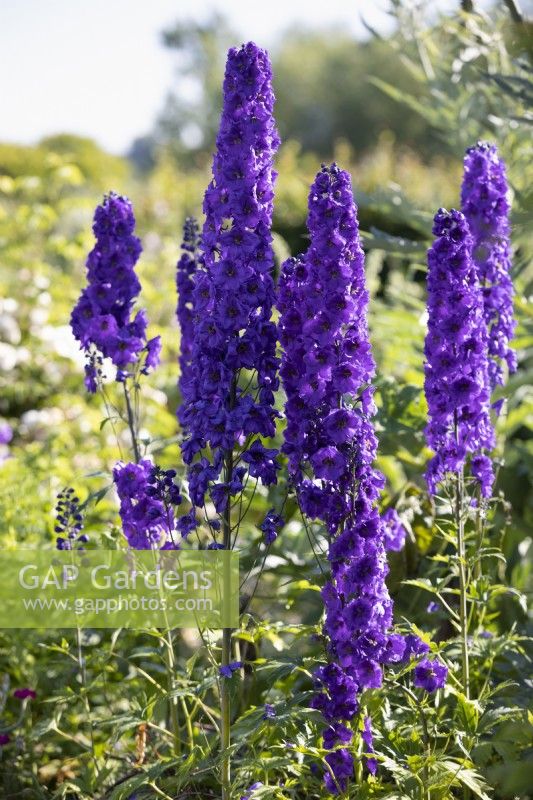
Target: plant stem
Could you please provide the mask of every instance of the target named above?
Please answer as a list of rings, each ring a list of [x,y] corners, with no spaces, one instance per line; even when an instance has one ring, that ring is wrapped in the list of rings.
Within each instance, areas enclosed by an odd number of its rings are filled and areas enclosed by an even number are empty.
[[[169,695],[169,707],[171,728],[173,736],[174,748],[175,754],[179,757],[182,751],[179,720],[178,713],[178,697],[171,697],[175,686],[174,676],[175,674],[175,663],[172,636],[172,631],[169,629],[165,638],[164,636],[165,650],[165,659],[167,671],[167,684]]]
[[[230,686],[228,678],[221,676],[220,698],[221,702],[221,738],[222,760],[222,800],[230,800],[231,769],[229,749],[231,738],[231,715]],[[228,503],[223,516],[223,544],[225,550],[231,550],[231,504],[228,497]],[[221,666],[227,666],[231,660],[231,646],[232,632],[230,628],[223,628]],[[224,475],[224,482],[231,483],[233,470],[233,453],[230,449],[226,455]]]
[[[221,736],[222,767],[221,772],[222,800],[231,800],[231,770],[230,755],[231,733],[231,708],[230,685],[227,677],[221,675],[220,682],[221,724],[220,728]],[[228,495],[228,501],[223,516],[223,548],[228,551],[232,549],[232,540],[231,499]],[[222,640],[221,667],[227,666],[231,662],[232,628],[223,628]],[[233,477],[234,458],[233,447],[226,451],[224,462],[224,482],[229,485]],[[237,376],[234,376],[231,384],[229,400],[229,408],[232,409],[235,403],[237,387]],[[234,545],[238,535],[238,524],[235,536]]]
[[[463,514],[464,496],[464,465],[455,475],[455,504],[454,513],[457,536],[457,547],[459,578],[459,606],[462,672],[463,691],[466,697],[470,698],[470,687],[468,641],[468,620],[467,597],[466,559],[465,535]],[[454,427],[455,441],[459,446],[459,428],[457,411],[454,411]]]
[[[96,755],[91,711],[87,687],[87,677],[83,653],[80,626],[77,629],[77,649],[80,680],[82,689],[83,702],[89,726],[92,758],[96,777],[99,773],[99,769]]]
[[[136,425],[129,392],[126,382],[125,380],[123,384],[127,412],[128,426],[130,431],[135,462],[139,463],[141,459],[137,439]]]
[[[466,569],[466,556],[464,522],[463,515],[464,483],[464,472],[462,467],[456,474],[455,511],[455,519],[457,534],[457,545],[459,576],[459,605],[460,627],[462,662],[462,679],[465,696],[469,699],[470,693],[469,662],[468,647],[468,632],[467,593]]]
[[[514,23],[518,24],[522,24],[524,21],[524,17],[520,8],[516,0],[504,0],[504,3],[507,8]]]

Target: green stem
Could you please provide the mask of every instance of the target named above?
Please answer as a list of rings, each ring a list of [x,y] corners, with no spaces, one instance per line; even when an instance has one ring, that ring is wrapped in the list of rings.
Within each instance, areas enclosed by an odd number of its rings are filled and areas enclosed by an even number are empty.
[[[136,463],[140,463],[140,453],[137,438],[136,424],[131,402],[129,391],[127,387],[126,381],[123,382],[128,424],[130,432],[135,461]]]
[[[464,502],[464,466],[455,474],[455,505],[454,512],[457,535],[457,547],[459,578],[459,613],[461,648],[462,676],[463,690],[466,697],[470,698],[470,686],[468,640],[467,580],[466,575],[466,552],[463,510]],[[454,411],[454,431],[456,443],[459,444],[459,428],[457,411]]]
[[[462,679],[465,696],[469,699],[470,693],[469,660],[468,647],[468,621],[467,598],[466,561],[465,535],[463,513],[464,487],[464,476],[463,467],[456,475],[455,510],[455,519],[457,534],[457,545],[459,576],[459,607],[462,662]]]
[[[192,752],[194,745],[194,734],[192,724],[192,714],[190,714],[186,703],[183,697],[180,700],[180,702],[185,720],[189,746],[190,751]]]
[[[166,670],[167,668],[167,685],[169,696],[169,708],[171,728],[173,737],[174,749],[176,756],[180,757],[182,753],[179,718],[178,715],[178,698],[171,695],[175,687],[175,683],[174,679],[176,666],[175,666],[174,651],[172,637],[172,631],[168,630],[167,635],[164,639]]]
[[[82,692],[83,702],[89,727],[92,758],[96,777],[99,773],[99,768],[95,749],[94,734],[90,704],[88,696],[87,681],[87,676],[82,647],[81,634],[81,630],[79,626],[77,629],[77,645],[79,672]]]
[[[230,684],[227,677],[221,676],[220,700],[221,704],[221,739],[222,761],[222,772],[221,779],[223,800],[230,800],[231,773],[230,754],[229,750],[231,739],[231,711]],[[227,666],[231,661],[232,630],[228,628],[223,628],[221,666]],[[229,501],[223,516],[223,544],[225,550],[231,550],[231,505]],[[227,451],[225,462],[225,483],[231,483],[233,470],[233,451]]]

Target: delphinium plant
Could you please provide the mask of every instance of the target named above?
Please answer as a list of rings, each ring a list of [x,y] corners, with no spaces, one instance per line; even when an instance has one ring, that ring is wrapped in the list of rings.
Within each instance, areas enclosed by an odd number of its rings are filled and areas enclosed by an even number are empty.
[[[442,209],[436,215],[433,229],[436,239],[428,255],[428,328],[425,347],[426,363],[425,391],[428,404],[429,421],[426,431],[427,442],[436,453],[429,463],[426,475],[430,491],[435,496],[439,484],[445,484],[453,503],[453,514],[457,537],[457,565],[459,581],[459,604],[458,617],[461,641],[462,685],[467,698],[470,692],[469,663],[465,524],[465,515],[468,511],[465,467],[469,466],[470,473],[483,498],[490,497],[494,480],[491,461],[486,453],[494,448],[495,436],[490,416],[490,394],[487,335],[480,284],[472,256],[472,239],[464,214],[454,210],[447,212]]]
[[[412,634],[407,639],[392,630],[392,603],[385,580],[388,570],[386,552],[388,544],[398,550],[405,533],[391,508],[382,519],[377,505],[385,478],[375,467],[377,440],[372,421],[375,410],[372,383],[375,371],[366,318],[368,299],[356,212],[349,175],[335,164],[320,170],[309,194],[309,219],[310,246],[305,255],[284,263],[280,285],[280,337],[283,348],[281,373],[287,398],[285,409],[287,420],[283,449],[288,457],[289,476],[309,537],[312,520],[321,519],[329,536],[328,556],[330,575],[322,590],[325,607],[324,633],[328,663],[315,672],[317,694],[313,705],[322,712],[327,725],[323,735],[324,747],[331,751],[326,757],[325,787],[332,793],[345,792],[354,776],[361,782],[363,764],[372,775],[376,772],[371,721],[365,710],[365,691],[382,687],[383,668],[426,653],[429,647]],[[414,681],[432,691],[444,685],[446,666],[427,660],[418,666]]]
[[[201,260],[195,275],[192,303],[194,317],[190,361],[181,383],[183,400],[179,415],[186,437],[181,448],[188,467],[189,494],[195,507],[199,509],[210,532],[209,547],[227,550],[235,548],[246,509],[243,499],[248,484],[277,482],[277,450],[265,446],[264,441],[275,434],[274,393],[278,387],[275,325],[271,318],[274,295],[271,222],[273,206],[273,157],[279,143],[273,116],[274,99],[268,55],[253,43],[229,51],[224,82],[223,108],[213,164],[213,177],[204,197],[205,220],[200,240]],[[241,664],[233,658],[231,629],[223,629],[219,681],[221,705],[222,786],[224,798],[230,798],[230,676]],[[218,517],[212,522],[205,507],[210,500]],[[188,336],[182,310],[182,335]]]
[[[141,249],[130,202],[110,193],[96,212],[94,230],[98,242],[88,259],[88,282],[72,315],[72,328],[87,357],[86,388],[102,393],[112,425],[120,418],[129,428],[132,458],[122,456],[113,471],[125,548],[238,550],[243,526],[258,494],[271,492],[281,474],[289,499],[261,516],[258,554],[264,558],[285,524],[283,506],[290,503],[314,553],[325,542],[328,553],[319,562],[323,608],[313,670],[300,669],[313,696],[303,743],[279,742],[284,729],[272,702],[251,710],[235,676],[254,669],[253,659],[242,659],[234,631],[200,632],[207,665],[199,681],[178,675],[175,632],[155,632],[166,653],[168,720],[178,787],[190,778],[211,793],[215,782],[204,777],[214,761],[223,800],[233,800],[236,785],[249,787],[241,797],[301,798],[310,794],[294,779],[264,770],[264,781],[256,780],[257,759],[242,756],[243,740],[231,731],[259,718],[285,753],[311,781],[313,796],[382,796],[394,785],[419,800],[440,800],[461,785],[485,797],[469,755],[479,740],[476,725],[491,693],[490,672],[471,674],[470,661],[496,593],[482,570],[484,560],[499,556],[486,542],[494,482],[495,419],[502,405],[490,396],[516,363],[509,345],[513,329],[507,189],[504,168],[493,147],[481,143],[466,153],[462,211],[437,212],[429,254],[425,387],[428,408],[427,443],[433,453],[425,474],[444,547],[438,557],[447,570],[434,587],[429,579],[410,583],[431,590],[452,630],[432,637],[403,618],[394,624],[387,552],[402,549],[407,532],[394,506],[384,499],[385,477],[377,467],[375,368],[367,321],[369,295],[350,175],[335,164],[321,167],[310,189],[308,211],[309,246],[304,254],[284,261],[276,291],[271,230],[275,176],[273,161],[279,142],[273,115],[272,73],[267,53],[251,43],[229,50],[223,89],[223,106],[211,181],[204,196],[204,226],[187,219],[176,278],[180,335],[178,422],[183,464],[164,471],[139,441],[140,380],[159,363],[160,341],[146,336],[147,314],[132,309],[141,288],[134,269]],[[60,549],[86,546],[78,498],[68,489],[61,495],[56,533]],[[123,410],[112,405],[107,389],[110,368],[123,393]],[[448,731],[458,707],[466,720],[453,741]],[[231,770],[232,757],[246,763],[235,783]],[[91,714],[85,672],[82,676],[88,718]],[[98,760],[93,739],[92,754],[97,774]]]
[[[176,549],[193,527],[184,513],[179,520],[175,510],[183,503],[180,490],[175,482],[176,470],[163,470],[149,458],[143,456],[139,434],[141,409],[141,380],[159,364],[161,346],[160,337],[146,338],[148,319],[145,309],[133,310],[141,288],[135,267],[142,249],[140,240],[134,235],[135,219],[131,202],[124,197],[111,192],[96,209],[93,228],[97,243],[87,258],[88,285],[84,288],[71,316],[71,328],[86,356],[85,387],[89,393],[99,393],[104,402],[107,418],[115,432],[120,458],[113,471],[113,481],[120,503],[120,517],[126,546],[135,549]],[[74,508],[71,489],[59,497],[56,531],[64,535],[57,537],[58,550],[83,547],[88,537],[81,529],[81,515],[77,497]],[[163,649],[167,673],[169,715],[175,751],[179,753],[180,745],[177,699],[172,696],[176,678],[173,631],[153,631]],[[91,743],[96,775],[98,770],[88,692],[82,632],[77,628],[77,657],[87,721],[91,730]],[[129,431],[131,456],[126,458],[116,422],[123,423]],[[123,403],[110,397],[108,381],[113,380],[122,387]]]
[[[492,393],[496,386],[505,384],[507,371],[516,371],[516,353],[509,347],[514,333],[513,294],[509,215],[510,207],[505,167],[493,145],[481,142],[466,151],[461,199],[463,211],[439,212],[435,218],[434,232],[437,238],[428,255],[428,334],[426,340],[426,391],[429,415],[427,439],[435,454],[429,464],[427,476],[430,490],[435,496],[439,483],[453,503],[453,516],[457,538],[457,571],[459,582],[459,621],[462,655],[462,688],[467,698],[471,692],[469,664],[469,637],[476,629],[478,634],[489,611],[488,587],[483,575],[483,565],[492,557],[498,557],[498,551],[486,539],[487,527],[494,505],[495,464],[491,456],[496,444],[495,425],[503,403],[503,397],[493,403]]]

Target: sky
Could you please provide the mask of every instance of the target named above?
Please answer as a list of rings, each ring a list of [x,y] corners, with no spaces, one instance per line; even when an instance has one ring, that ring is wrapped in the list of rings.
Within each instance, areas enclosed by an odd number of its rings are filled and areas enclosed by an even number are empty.
[[[135,137],[149,132],[169,90],[176,87],[174,55],[161,45],[161,31],[177,20],[202,19],[212,10],[223,11],[243,40],[253,39],[263,46],[271,46],[282,31],[292,25],[320,26],[338,24],[360,36],[366,35],[361,16],[373,27],[384,33],[391,29],[391,20],[386,13],[387,0],[283,0],[116,0],[0,0],[0,96],[2,100],[0,119],[0,140],[32,144],[45,135],[67,132],[91,137],[111,152],[124,153]],[[449,0],[439,0],[439,6],[449,5]]]

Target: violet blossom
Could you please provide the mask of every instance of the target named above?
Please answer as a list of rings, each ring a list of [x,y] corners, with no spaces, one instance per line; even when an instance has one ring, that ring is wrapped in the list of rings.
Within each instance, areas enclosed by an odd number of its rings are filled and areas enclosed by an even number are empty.
[[[113,478],[120,502],[120,515],[124,534],[131,549],[178,549],[181,543],[195,526],[194,520],[187,514],[176,521],[175,510],[183,501],[179,488],[174,481],[176,470],[163,470],[146,458],[137,463],[118,463],[113,470]]]
[[[141,243],[134,233],[135,221],[131,202],[126,198],[111,192],[96,209],[93,227],[96,243],[87,260],[88,286],[84,288],[71,316],[72,331],[86,354],[85,384],[88,391],[95,392],[102,375],[102,358],[110,358],[117,369],[116,380],[122,383],[137,366],[144,374],[159,363],[160,337],[146,339],[147,315],[142,308],[131,318],[132,309],[141,287],[135,271],[135,266],[141,251]]]
[[[315,674],[320,691],[314,702],[328,724],[323,741],[328,748],[349,743],[353,734],[347,724],[360,712],[359,695],[364,689],[381,686],[383,665],[400,661],[405,647],[403,637],[388,633],[392,620],[392,605],[385,582],[388,570],[385,551],[386,531],[375,504],[385,480],[374,464],[378,442],[371,421],[375,411],[370,383],[375,371],[367,325],[368,292],[365,285],[364,256],[359,239],[358,224],[349,175],[334,164],[319,171],[309,195],[308,226],[311,242],[305,255],[284,262],[279,290],[280,338],[283,349],[281,374],[287,398],[285,409],[287,421],[283,450],[287,454],[289,474],[304,515],[324,521],[330,534],[329,554],[331,578],[322,590],[326,611],[325,633],[329,663]],[[326,772],[325,781],[328,791],[344,790],[354,770],[351,751],[341,746],[325,757],[336,779]],[[367,725],[364,733],[370,743],[372,733]]]
[[[439,209],[435,217],[433,231],[436,238],[428,254],[428,328],[425,343],[425,390],[428,406],[429,423],[426,427],[426,440],[435,453],[428,466],[426,477],[431,492],[435,493],[438,484],[449,473],[456,473],[463,468],[470,455],[472,473],[479,483],[483,497],[490,496],[494,477],[490,460],[485,452],[494,448],[495,437],[490,417],[490,385],[488,367],[487,329],[484,316],[482,295],[472,257],[472,239],[464,216],[460,211]]]
[[[509,189],[504,161],[500,158],[496,147],[486,142],[480,142],[467,150],[464,161],[464,174],[461,196],[461,207],[469,226],[473,241],[473,257],[482,291],[485,320],[488,329],[489,375],[491,387],[504,382],[504,372],[501,364],[506,363],[510,372],[515,372],[517,365],[516,355],[510,346],[516,324],[513,315],[513,285],[511,276],[512,252],[510,237],[510,214]]]
[[[272,113],[274,101],[271,68],[267,53],[251,43],[229,50],[225,74],[223,107],[213,165],[213,177],[204,197],[205,222],[201,238],[201,264],[196,272],[193,295],[194,325],[187,378],[182,385],[182,405],[179,415],[186,437],[182,447],[184,460],[189,466],[190,495],[196,506],[203,506],[207,491],[215,491],[219,505],[243,489],[242,475],[219,488],[215,485],[230,452],[238,445],[242,448],[241,457],[250,475],[267,484],[276,482],[276,451],[265,447],[260,437],[269,438],[275,434],[274,392],[278,387],[276,347],[277,329],[271,318],[274,296],[271,222],[273,206],[273,157],[279,142]],[[204,452],[208,447],[211,455],[209,460]]]
[[[444,686],[446,681],[448,670],[447,666],[436,660],[424,659],[417,664],[414,670],[414,685],[419,688],[422,688],[431,693]]]

